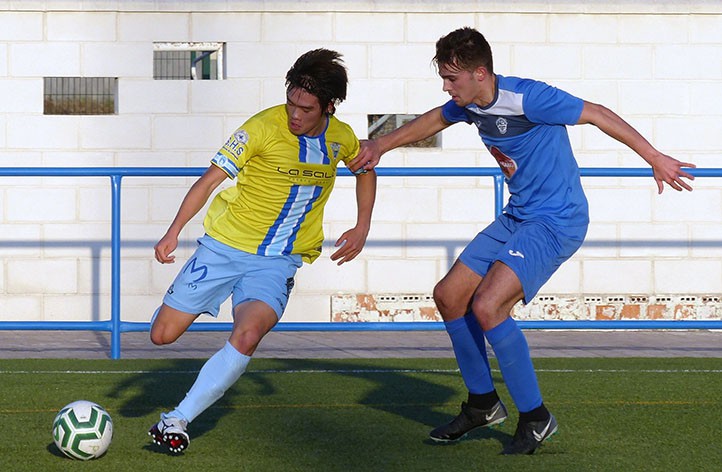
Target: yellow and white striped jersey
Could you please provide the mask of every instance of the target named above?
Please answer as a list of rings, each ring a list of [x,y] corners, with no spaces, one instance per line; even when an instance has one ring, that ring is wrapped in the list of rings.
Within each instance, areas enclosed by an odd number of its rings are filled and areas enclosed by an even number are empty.
[[[204,221],[205,231],[212,237],[226,244],[246,252],[262,255],[300,254],[305,262],[312,262],[320,255],[323,238],[322,226],[324,207],[334,186],[337,166],[340,161],[347,163],[359,153],[359,142],[350,126],[329,115],[326,130],[318,136],[296,136],[289,131],[285,105],[280,105],[259,112],[237,129],[210,162],[237,180],[236,186],[222,191],[213,200]]]

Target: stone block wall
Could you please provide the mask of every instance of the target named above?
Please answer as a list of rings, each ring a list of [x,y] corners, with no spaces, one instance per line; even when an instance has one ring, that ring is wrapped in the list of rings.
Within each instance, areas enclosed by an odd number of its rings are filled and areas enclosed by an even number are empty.
[[[349,96],[337,114],[365,138],[368,114],[416,114],[443,103],[447,98],[430,62],[438,37],[466,24],[481,29],[493,46],[497,73],[537,78],[617,111],[662,151],[702,167],[720,167],[722,95],[722,4],[704,1],[629,1],[591,2],[521,1],[312,1],[298,2],[226,1],[128,2],[98,1],[0,1],[0,167],[133,166],[204,167],[229,134],[255,111],[284,101],[283,75],[298,55],[312,48],[329,47],[343,52],[350,74]],[[590,202],[592,222],[585,246],[544,287],[539,297],[552,296],[564,303],[538,302],[518,312],[521,317],[660,318],[689,317],[688,303],[623,303],[606,303],[607,297],[696,297],[694,317],[720,317],[713,298],[722,292],[722,180],[700,177],[693,193],[658,192],[651,178],[589,178],[584,181]],[[428,294],[464,246],[493,216],[493,186],[490,178],[381,178],[368,247],[356,261],[338,268],[328,258],[336,237],[355,223],[353,179],[341,177],[326,212],[324,255],[314,264],[300,269],[285,321],[327,321],[336,317],[333,298]],[[109,317],[110,265],[110,190],[106,178],[0,178],[0,320],[95,320]],[[193,178],[124,178],[123,187],[122,318],[129,321],[147,321],[179,267],[154,263],[152,246],[164,232]],[[43,114],[43,77],[117,77],[117,114],[107,116],[52,116]],[[211,41],[225,43],[225,78],[217,81],[152,80],[153,42]],[[396,150],[384,157],[383,166],[495,166],[471,127],[456,125],[443,132],[441,148]],[[570,129],[574,149],[582,167],[645,167],[640,157],[589,125]],[[202,230],[200,215],[187,226],[177,257],[184,261]],[[600,297],[604,302],[587,308],[586,297]],[[427,308],[409,316],[432,317]]]

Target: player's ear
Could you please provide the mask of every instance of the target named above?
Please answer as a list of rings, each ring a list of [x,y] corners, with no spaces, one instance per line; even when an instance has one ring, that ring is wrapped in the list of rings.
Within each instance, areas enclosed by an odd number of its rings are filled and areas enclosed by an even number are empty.
[[[473,74],[477,81],[483,81],[484,79],[488,74],[488,72],[485,67],[481,66],[479,66],[474,70]]]

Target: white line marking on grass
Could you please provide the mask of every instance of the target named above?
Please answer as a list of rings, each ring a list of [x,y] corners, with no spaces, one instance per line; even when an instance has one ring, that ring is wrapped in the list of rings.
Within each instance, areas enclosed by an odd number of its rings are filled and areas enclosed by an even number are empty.
[[[330,374],[356,374],[379,373],[458,373],[460,369],[265,369],[263,370],[248,370],[245,375],[262,374],[307,374],[311,373]],[[62,371],[42,370],[23,370],[19,371],[7,370],[0,370],[0,374],[57,375],[94,374],[123,375],[136,374],[175,375],[184,375],[197,374],[200,370],[66,370]],[[722,373],[722,369],[642,369],[638,370],[630,369],[536,369],[536,373],[620,373],[624,374],[635,373],[669,374],[692,373]],[[492,372],[499,373],[499,369],[492,369]]]
[[[266,370],[249,370],[244,375],[255,374],[295,374],[318,373],[458,373],[459,369],[270,369]],[[164,375],[187,374],[197,374],[200,370],[166,370],[162,371],[144,370],[68,370],[62,371],[40,370],[21,371],[3,370],[0,374],[46,374],[50,375],[55,374],[67,375],[78,374],[155,374]]]
[[[630,369],[536,369],[536,372],[553,373],[632,373],[659,373],[668,374],[691,373],[722,373],[722,369],[642,369],[638,370]]]
[[[271,369],[266,370],[249,371],[246,373],[280,373],[284,374],[307,373],[459,373],[459,369],[332,369],[328,370],[324,369],[306,369],[282,370]],[[722,369],[645,369],[639,370],[617,369],[536,369],[535,372],[548,373],[666,373],[722,373]],[[491,372],[500,373],[499,369],[491,369]]]
[[[191,370],[181,371],[177,370],[165,371],[139,370],[79,370],[75,371],[73,370],[57,371],[45,370],[23,371],[17,371],[5,370],[0,372],[0,374],[29,374],[33,375],[37,374],[60,375],[89,374],[156,374],[160,375],[191,374],[197,374],[200,370]]]

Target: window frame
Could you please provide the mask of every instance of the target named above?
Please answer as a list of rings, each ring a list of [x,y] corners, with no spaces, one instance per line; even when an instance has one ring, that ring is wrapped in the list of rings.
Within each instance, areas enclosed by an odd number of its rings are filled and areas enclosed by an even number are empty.
[[[225,49],[226,43],[222,42],[153,42],[153,58],[154,64],[153,76],[154,80],[224,80],[226,75],[225,70]],[[211,51],[211,55],[215,53],[216,69],[215,77],[211,77],[207,79],[199,78],[195,64],[201,60],[202,56],[192,62],[188,78],[162,77],[157,76],[155,66],[156,56],[156,52],[168,52],[207,52]]]

